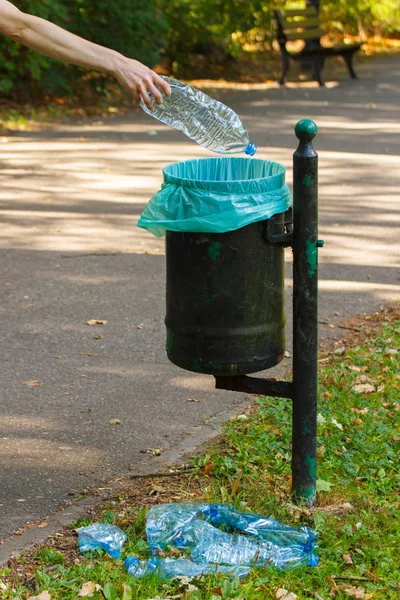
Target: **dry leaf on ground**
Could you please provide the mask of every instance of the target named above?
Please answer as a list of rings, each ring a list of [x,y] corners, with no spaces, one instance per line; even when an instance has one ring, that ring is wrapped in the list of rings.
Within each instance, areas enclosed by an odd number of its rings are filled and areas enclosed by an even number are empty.
[[[353,392],[366,394],[375,392],[375,388],[372,384],[366,383],[364,384],[359,384],[355,385],[351,388]]]
[[[369,377],[370,376],[364,375],[359,375],[354,382],[354,384],[367,383],[374,384],[374,380]]]
[[[27,381],[20,382],[24,385],[26,385],[30,387],[40,386],[44,385],[37,380],[29,380]]]
[[[344,593],[351,597],[363,600],[368,600],[372,598],[374,594],[366,594],[364,588],[360,587],[353,586],[349,587],[339,586],[341,590],[342,588],[344,592]]]
[[[92,319],[88,321],[87,320],[87,325],[91,325],[89,326],[96,325],[103,325],[107,324],[107,321],[105,320],[96,319]]]
[[[297,595],[283,588],[278,588],[275,593],[275,598],[278,600],[295,600],[297,599]]]
[[[312,514],[318,511],[324,512],[333,515],[342,516],[346,514],[351,511],[355,510],[354,506],[347,502],[342,504],[335,504],[311,509],[309,512]]]
[[[348,554],[343,554],[342,557],[345,562],[350,565],[354,564],[353,563],[351,556]]]
[[[84,583],[81,589],[78,594],[78,597],[88,597],[92,596],[95,591],[99,591],[101,588],[101,586],[90,581]]]
[[[51,600],[51,597],[48,591],[43,591],[38,595],[34,596],[30,596],[27,600]]]
[[[113,419],[109,420],[109,424],[113,425],[120,424],[121,422],[120,420],[115,418],[116,419]]]

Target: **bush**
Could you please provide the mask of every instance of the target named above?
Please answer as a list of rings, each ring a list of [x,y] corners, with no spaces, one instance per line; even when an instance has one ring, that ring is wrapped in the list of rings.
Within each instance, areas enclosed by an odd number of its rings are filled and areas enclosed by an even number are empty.
[[[270,43],[274,35],[273,16],[273,8],[283,7],[285,0],[157,0],[158,6],[163,10],[168,22],[167,46],[165,54],[174,73],[184,73],[195,78],[200,65],[199,61],[204,58],[209,68],[213,69],[226,67],[226,61],[233,60],[241,55],[245,50],[246,44],[256,40],[264,50],[270,47]]]
[[[17,5],[23,11],[47,19],[74,33],[99,44],[113,49],[153,67],[159,59],[167,23],[153,1],[144,3],[138,0],[21,0]],[[20,99],[32,99],[39,95],[56,93],[71,94],[82,76],[82,69],[57,61],[55,61],[1,36],[0,41],[0,93],[16,96]],[[104,77],[96,80],[97,89],[105,81]]]

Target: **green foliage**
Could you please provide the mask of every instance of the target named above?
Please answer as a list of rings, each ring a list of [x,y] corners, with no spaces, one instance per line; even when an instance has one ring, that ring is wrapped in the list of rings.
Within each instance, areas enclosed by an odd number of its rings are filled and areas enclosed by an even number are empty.
[[[263,49],[270,48],[270,43],[274,34],[273,9],[284,6],[284,1],[279,0],[156,0],[168,20],[168,29],[166,55],[174,72],[187,72],[189,76],[196,77],[192,69],[201,67],[201,61],[206,62],[208,67],[224,67],[226,61],[232,60],[242,54],[248,43],[255,43]]]
[[[347,32],[355,34],[362,32],[370,35],[375,33],[384,34],[390,34],[400,31],[400,4],[398,0],[353,0],[350,2],[347,0],[330,0],[326,2],[321,2],[321,7],[322,17],[330,22],[331,27],[335,28],[341,32]]]
[[[139,0],[75,0],[78,10],[74,17],[74,31],[83,37],[99,44],[113,49],[127,56],[134,58],[151,67],[159,60],[161,50],[163,46],[163,36],[166,30],[166,22],[160,9],[152,2],[143,2]]]
[[[153,0],[147,3],[136,0],[21,0],[15,4],[23,11],[49,20],[89,40],[136,59],[151,67],[157,64],[163,55],[167,68],[178,77],[228,76],[238,59],[247,52],[271,52],[275,35],[274,8],[304,6],[305,1],[281,0]],[[12,95],[20,100],[31,100],[48,94],[79,95],[82,91],[82,70],[58,61],[54,61],[6,38],[0,36],[0,95]],[[400,0],[321,0],[321,15],[329,31],[354,34],[397,34],[400,30]],[[88,80],[97,93],[104,93],[107,76],[99,75]]]
[[[84,38],[117,51],[140,61],[149,66],[153,66],[159,60],[166,26],[163,15],[153,2],[144,3],[137,0],[22,0],[17,3],[20,10],[48,20]],[[32,99],[45,93],[55,93],[72,94],[82,79],[82,69],[57,61],[55,61],[12,41],[4,36],[0,36],[0,94],[11,94],[21,99]],[[104,78],[96,79],[96,86],[100,92]]]
[[[52,61],[46,57],[30,50],[24,46],[15,43],[4,36],[0,36],[0,55],[2,59],[0,63],[0,93],[15,91],[19,94],[24,92],[27,86],[32,84],[35,89],[37,89],[37,82],[40,80],[42,73],[50,68]],[[21,0],[18,4],[18,8],[23,11],[34,15],[42,17],[62,26],[66,27],[68,14],[65,3],[61,0]]]

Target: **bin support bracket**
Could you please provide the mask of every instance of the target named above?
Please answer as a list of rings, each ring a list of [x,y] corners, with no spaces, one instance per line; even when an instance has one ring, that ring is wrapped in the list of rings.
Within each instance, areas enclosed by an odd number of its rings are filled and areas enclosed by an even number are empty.
[[[289,382],[245,376],[216,376],[216,388],[275,397],[292,398],[292,495],[294,503],[315,506],[316,502],[317,415],[318,285],[318,248],[323,246],[323,241],[317,239],[318,231],[318,156],[311,143],[317,132],[317,127],[313,121],[304,118],[296,124],[295,133],[300,143],[293,157],[293,229],[274,241],[283,245],[292,245],[293,251],[293,381]]]
[[[262,378],[250,377],[246,375],[241,375],[237,376],[215,376],[215,387],[218,389],[222,389],[247,393],[252,394],[259,394],[265,396],[269,396],[292,399],[293,389],[292,383],[278,380],[271,378]]]

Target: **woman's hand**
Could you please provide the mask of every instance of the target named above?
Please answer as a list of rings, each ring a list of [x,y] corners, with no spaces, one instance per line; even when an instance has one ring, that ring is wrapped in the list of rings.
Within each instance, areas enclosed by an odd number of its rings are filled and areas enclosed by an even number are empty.
[[[116,66],[110,72],[124,88],[132,94],[135,103],[139,104],[141,97],[149,109],[153,110],[152,98],[148,95],[150,91],[156,103],[161,105],[163,97],[161,91],[168,96],[171,94],[171,89],[167,82],[153,71],[138,61],[121,56],[119,61],[118,59]]]

